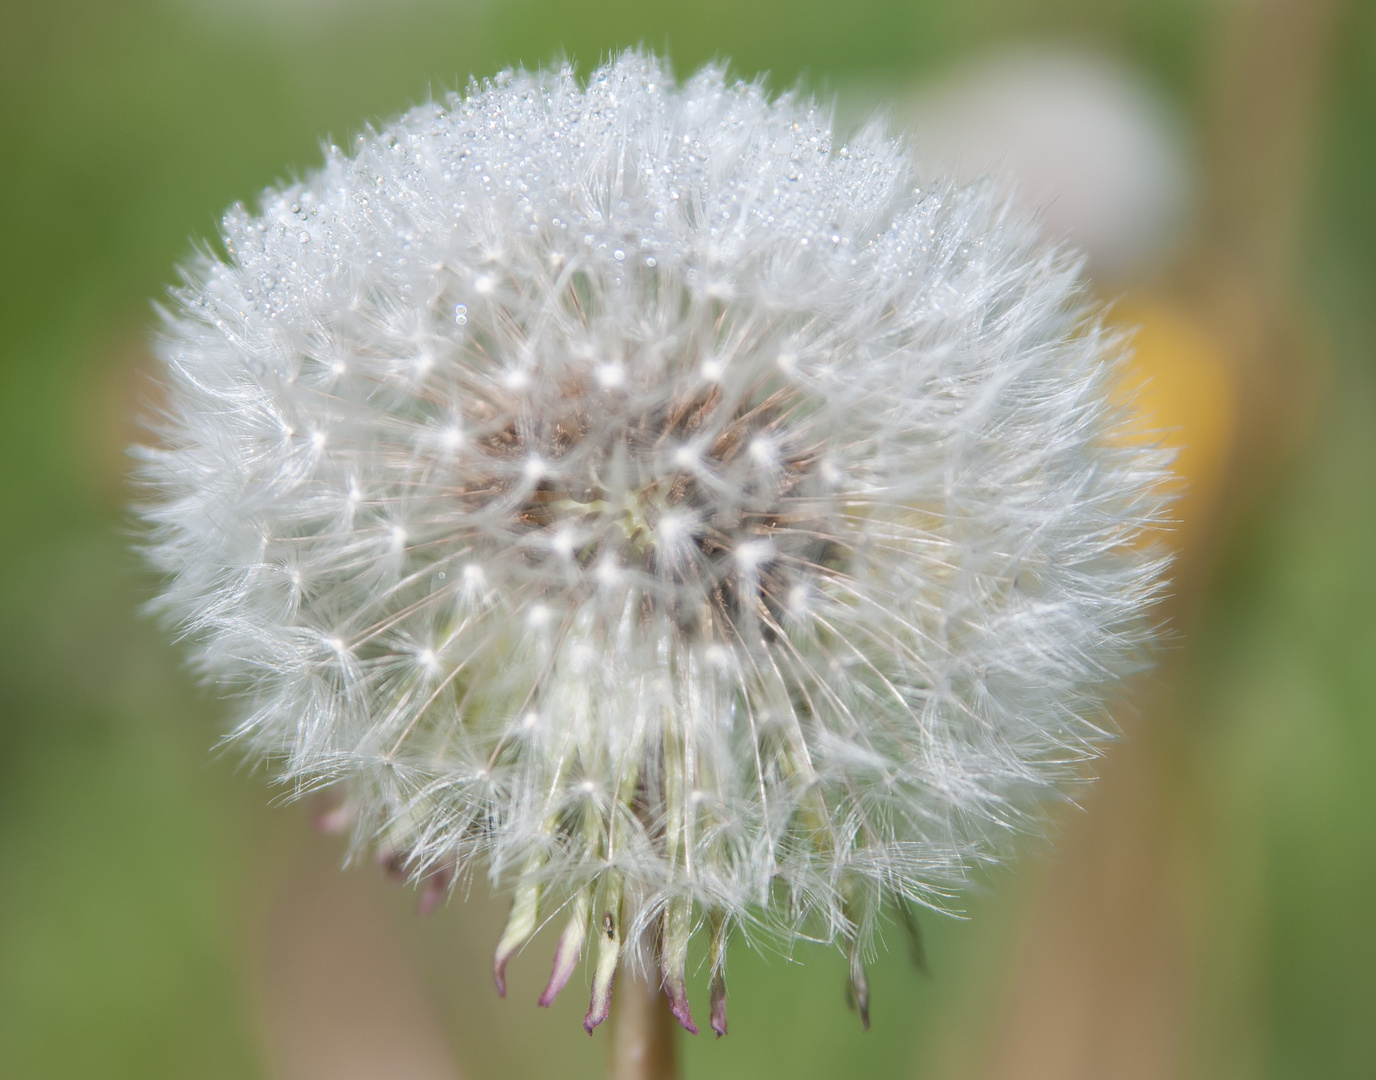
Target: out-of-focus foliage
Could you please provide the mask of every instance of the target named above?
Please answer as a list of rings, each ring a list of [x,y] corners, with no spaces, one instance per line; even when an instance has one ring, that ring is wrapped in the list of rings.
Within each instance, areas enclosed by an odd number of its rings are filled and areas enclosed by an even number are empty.
[[[1217,5],[1181,0],[923,0],[715,0],[674,6],[619,0],[367,4],[366,0],[128,0],[6,1],[0,8],[0,1075],[21,1077],[254,1077],[265,1068],[252,1014],[242,941],[289,812],[262,808],[270,793],[212,748],[223,712],[179,671],[175,652],[135,610],[152,589],[128,550],[121,458],[150,309],[193,238],[213,235],[221,208],[319,160],[318,139],[348,140],[361,124],[516,60],[540,64],[565,51],[587,65],[625,43],[667,49],[681,73],[712,56],[731,56],[744,75],[769,68],[772,86],[831,87],[859,77],[904,83],[996,38],[1063,38],[1116,50],[1161,80],[1189,117],[1199,117],[1215,45]],[[1237,522],[1183,664],[1181,765],[1195,794],[1182,808],[1201,854],[1201,934],[1192,962],[1190,1069],[1200,1076],[1362,1077],[1376,1050],[1376,604],[1376,319],[1369,311],[1376,288],[1376,13],[1354,4],[1341,34],[1295,282],[1334,356],[1312,435],[1269,493]],[[987,1036],[1019,883],[1003,874],[966,923],[927,921],[932,979],[909,970],[899,931],[873,973],[875,1030],[863,1037],[842,1004],[843,959],[801,949],[804,971],[742,951],[732,956],[732,1036],[687,1047],[690,1076],[927,1075]],[[454,934],[468,916],[457,902],[438,920],[412,928],[470,1076],[520,1075],[556,1061],[563,1075],[598,1075],[601,1045],[557,1034],[575,1026],[519,1001],[492,1004],[483,960],[466,968]]]

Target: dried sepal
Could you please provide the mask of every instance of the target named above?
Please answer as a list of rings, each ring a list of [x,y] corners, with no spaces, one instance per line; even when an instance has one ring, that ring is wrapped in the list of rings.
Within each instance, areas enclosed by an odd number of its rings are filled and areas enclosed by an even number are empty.
[[[661,971],[663,991],[669,999],[673,1014],[683,1028],[691,1034],[698,1035],[698,1029],[692,1017],[687,994],[686,979],[687,954],[692,928],[692,903],[689,897],[676,897],[667,905],[663,918],[661,946]]]
[[[572,974],[581,958],[587,937],[591,902],[591,889],[584,888],[575,894],[570,904],[570,914],[556,947],[550,978],[538,1001],[541,1007],[549,1007]]]
[[[613,874],[606,881],[598,907],[598,954],[594,970],[589,1008],[582,1023],[589,1036],[594,1029],[606,1020],[610,1012],[614,980],[621,957],[622,939],[621,907],[622,893],[618,876]]]
[[[540,860],[532,859],[518,882],[507,923],[496,948],[494,957],[493,974],[498,994],[504,997],[506,992],[505,974],[507,965],[512,956],[527,942],[537,929],[538,908],[541,888],[539,878]]]
[[[719,912],[713,912],[709,917],[710,934],[709,939],[709,964],[711,972],[709,993],[710,1021],[711,1028],[718,1038],[727,1034],[725,969],[727,946],[727,923]]]

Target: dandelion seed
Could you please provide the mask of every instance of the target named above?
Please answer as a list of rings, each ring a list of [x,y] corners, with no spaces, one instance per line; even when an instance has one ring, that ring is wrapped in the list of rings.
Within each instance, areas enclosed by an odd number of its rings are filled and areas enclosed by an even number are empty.
[[[1050,251],[990,186],[916,185],[904,151],[875,128],[836,151],[820,109],[705,70],[677,88],[656,59],[629,52],[577,84],[571,73],[509,73],[443,105],[423,105],[297,184],[264,195],[261,218],[237,207],[223,221],[227,262],[206,254],[189,268],[164,331],[166,408],[142,467],[148,557],[167,578],[159,609],[193,642],[204,673],[247,691],[237,739],[302,790],[333,781],[344,790],[354,835],[422,885],[427,909],[467,870],[482,867],[514,900],[493,970],[504,993],[508,961],[550,917],[566,921],[541,1005],[548,1005],[586,954],[593,970],[589,1031],[606,1016],[618,967],[653,964],[683,1026],[694,1031],[684,972],[691,937],[708,939],[711,1030],[726,1033],[726,942],[740,930],[835,940],[850,958],[856,1007],[868,1009],[863,958],[886,900],[939,907],[1095,751],[1107,697],[1142,660],[1164,567],[1142,534],[1162,514],[1163,453],[1120,435],[1125,407],[1114,394],[1122,348],[1086,312],[1073,260]],[[294,205],[311,207],[310,244],[268,227]],[[292,597],[264,566],[292,567]]]

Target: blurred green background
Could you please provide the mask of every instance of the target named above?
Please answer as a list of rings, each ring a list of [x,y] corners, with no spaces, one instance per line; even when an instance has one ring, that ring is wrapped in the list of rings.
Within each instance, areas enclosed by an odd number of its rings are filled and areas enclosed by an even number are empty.
[[[616,47],[640,43],[668,53],[680,74],[718,56],[780,88],[907,87],[993,42],[1061,41],[1119,56],[1158,83],[1200,141],[1208,136],[1210,96],[1235,4],[1202,0],[714,0],[670,4],[635,0],[393,0],[3,0],[0,13],[0,1076],[33,1078],[308,1076],[283,1064],[282,1004],[273,962],[294,882],[317,863],[334,876],[339,845],[308,835],[301,809],[268,807],[277,792],[214,745],[226,710],[191,683],[172,644],[137,611],[154,587],[131,552],[121,449],[132,437],[152,308],[195,238],[213,237],[222,208],[318,163],[320,139],[340,141],[416,102],[508,65],[574,57],[585,70]],[[1303,440],[1257,478],[1229,516],[1196,614],[1171,647],[1173,835],[1188,913],[1178,991],[1184,1019],[1166,1076],[1302,1078],[1376,1076],[1376,199],[1376,6],[1342,5],[1314,99],[1296,244],[1288,249],[1283,288],[1327,367]],[[1005,1013],[1007,970],[1047,846],[1032,844],[1019,867],[994,875],[964,903],[969,919],[925,919],[930,977],[912,970],[897,932],[874,972],[874,1029],[864,1036],[844,1005],[842,959],[817,948],[786,960],[732,952],[731,1036],[686,1047],[689,1077],[974,1077]],[[420,987],[416,1001],[466,1077],[598,1076],[604,1047],[577,1028],[582,1001],[533,1009],[544,955],[521,960],[511,1001],[491,994],[487,960],[503,913],[475,890],[427,922],[412,921],[407,894],[373,896],[371,867],[341,878],[362,897],[358,925],[385,923],[402,960],[384,960],[374,987],[399,1009],[391,984]],[[321,962],[352,954],[324,945]]]

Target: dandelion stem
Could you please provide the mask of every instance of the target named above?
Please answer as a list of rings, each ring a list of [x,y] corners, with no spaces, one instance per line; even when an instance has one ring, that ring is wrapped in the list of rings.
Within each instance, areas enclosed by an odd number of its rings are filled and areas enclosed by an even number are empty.
[[[653,981],[623,968],[615,997],[609,1053],[609,1080],[677,1080],[678,1064],[676,1043],[678,1024],[673,1015],[670,1001]]]

